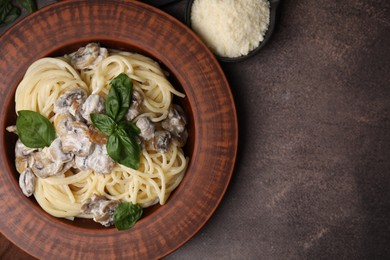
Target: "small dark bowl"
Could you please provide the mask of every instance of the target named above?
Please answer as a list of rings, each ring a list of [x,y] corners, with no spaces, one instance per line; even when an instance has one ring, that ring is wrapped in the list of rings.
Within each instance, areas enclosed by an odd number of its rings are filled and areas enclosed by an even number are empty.
[[[277,8],[281,0],[269,0],[270,4],[270,20],[268,28],[264,36],[264,40],[260,43],[258,47],[257,47],[251,51],[246,55],[244,55],[237,57],[225,57],[214,54],[217,58],[219,61],[226,62],[239,62],[247,59],[253,56],[259,52],[269,41],[273,33],[275,27],[276,19],[277,13],[276,15]],[[187,0],[186,5],[185,19],[185,23],[191,28],[192,28],[191,23],[191,13],[192,7],[194,0]]]

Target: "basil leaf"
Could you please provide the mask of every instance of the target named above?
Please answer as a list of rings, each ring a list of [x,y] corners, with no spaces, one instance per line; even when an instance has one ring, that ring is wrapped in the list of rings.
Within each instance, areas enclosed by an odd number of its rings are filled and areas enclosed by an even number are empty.
[[[117,99],[117,103],[110,100],[109,101],[113,103],[109,103],[110,115],[116,122],[119,122],[127,113],[131,103],[132,90],[133,86],[131,79],[125,74],[121,73],[110,82],[111,88],[107,98],[110,97],[110,99],[115,97]],[[113,91],[112,95],[109,94]],[[108,112],[107,108],[106,106],[106,109]]]
[[[106,149],[108,154],[114,161],[119,162],[122,152],[121,153],[122,147],[120,143],[119,135],[115,134],[111,134],[113,135],[110,135],[106,145]]]
[[[141,147],[136,138],[140,131],[134,124],[125,121],[121,121],[127,113],[131,103],[132,89],[133,85],[131,79],[126,74],[122,73],[113,79],[110,83],[111,88],[107,96],[105,106],[106,110],[106,114],[91,114],[91,119],[93,123],[98,129],[109,137],[106,147],[108,155],[115,161],[123,165],[134,169],[138,169],[140,164],[140,159]]]
[[[134,137],[130,136],[124,136],[120,135],[119,137],[124,149],[122,149],[122,157],[120,161],[117,161],[121,164],[128,167],[136,170],[139,168],[140,162],[141,147],[140,145]]]
[[[16,126],[20,140],[26,146],[32,148],[41,148],[46,146],[50,146],[51,142],[55,139],[55,128],[47,118],[36,112],[27,110],[18,111],[18,117],[16,121]]]
[[[3,23],[8,14],[11,10],[13,6],[10,0],[2,0],[4,1],[0,1],[0,23]]]
[[[13,22],[20,16],[21,12],[22,11],[18,8],[14,6],[12,8],[3,21],[5,23],[3,24],[8,24]]]
[[[122,127],[117,127],[115,131],[115,134],[119,136],[126,136],[124,137],[128,136],[128,135],[125,129],[121,128]]]
[[[138,204],[134,204],[130,202],[122,202],[124,203],[119,204],[114,213],[114,223],[117,229],[120,230],[125,230],[131,228],[141,217],[143,213],[143,211],[142,207]]]
[[[116,117],[120,108],[119,98],[115,88],[113,88],[111,87],[106,99],[105,105],[106,113],[109,116],[113,119],[115,120]]]
[[[114,131],[117,125],[114,120],[110,117],[104,114],[91,113],[90,116],[92,123],[103,133],[108,136],[112,134]]]
[[[18,1],[22,7],[26,9],[29,13],[31,13],[37,10],[37,5],[35,0],[18,0]]]
[[[122,121],[118,123],[118,128],[124,129],[128,134],[137,135],[139,135],[141,132],[139,128],[134,124],[128,121]]]
[[[140,164],[140,157],[141,147],[135,138],[123,133],[120,128],[119,130],[110,135],[108,141],[106,145],[107,152],[110,157],[117,162],[127,167],[134,169],[138,169]]]
[[[0,25],[5,24],[11,23],[12,22],[18,18],[21,12],[20,9],[14,6],[13,5],[10,0],[2,0],[4,1],[0,1]]]
[[[11,1],[12,0],[0,0],[0,9],[4,7],[3,6],[7,4],[7,3]]]

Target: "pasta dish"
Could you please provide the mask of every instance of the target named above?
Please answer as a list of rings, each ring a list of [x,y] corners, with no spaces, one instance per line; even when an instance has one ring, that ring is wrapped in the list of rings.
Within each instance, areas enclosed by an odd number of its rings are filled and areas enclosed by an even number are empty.
[[[186,142],[188,135],[186,127],[188,120],[182,108],[173,102],[173,95],[184,99],[185,95],[174,89],[157,62],[140,54],[103,48],[98,43],[91,43],[73,53],[57,58],[46,57],[38,60],[29,67],[17,88],[15,96],[15,108],[18,115],[16,126],[11,126],[6,129],[19,135],[15,148],[15,163],[17,171],[21,174],[19,180],[20,187],[26,196],[33,196],[42,208],[53,216],[67,219],[82,218],[91,218],[105,226],[111,226],[122,217],[123,213],[117,210],[126,202],[130,212],[137,211],[138,217],[130,216],[125,217],[136,220],[142,215],[142,209],[158,203],[162,205],[166,202],[170,194],[180,183],[184,175],[188,161],[182,149]]]

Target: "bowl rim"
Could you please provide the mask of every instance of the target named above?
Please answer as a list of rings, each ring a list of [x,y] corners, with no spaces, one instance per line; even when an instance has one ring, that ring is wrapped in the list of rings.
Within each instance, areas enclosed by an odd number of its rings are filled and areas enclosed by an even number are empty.
[[[129,14],[134,14],[133,9],[153,19],[162,21],[170,29],[174,28],[178,30],[172,37],[179,33],[184,33],[186,38],[183,46],[178,46],[183,50],[191,47],[200,52],[196,63],[190,65],[202,69],[206,79],[217,77],[216,81],[219,85],[207,86],[206,91],[215,92],[217,98],[222,95],[221,101],[225,102],[217,112],[225,112],[221,116],[224,120],[228,118],[229,133],[224,127],[221,135],[216,129],[207,129],[201,124],[205,122],[216,127],[223,119],[210,123],[210,119],[197,116],[195,120],[196,135],[195,140],[220,134],[219,141],[227,136],[231,139],[227,144],[216,144],[221,146],[217,152],[227,156],[223,170],[221,165],[210,165],[221,171],[209,174],[213,177],[206,186],[211,189],[210,193],[201,196],[210,196],[210,204],[201,220],[197,220],[196,226],[185,232],[181,241],[169,242],[163,249],[153,255],[142,252],[144,256],[162,257],[176,250],[194,236],[210,218],[220,203],[232,176],[237,155],[238,139],[238,126],[236,110],[233,97],[227,80],[222,70],[214,56],[195,34],[183,24],[163,11],[137,1],[91,1],[75,0],[55,3],[47,6],[20,21],[6,31],[0,38],[0,42],[5,43],[0,52],[0,56],[4,56],[7,51],[15,52],[13,45],[19,46],[23,44],[21,40],[24,36],[30,39],[36,37],[34,33],[40,34],[44,33],[30,26],[37,23],[41,24],[46,16],[52,18],[59,15],[63,15],[70,10],[82,10],[93,14],[99,8],[104,7],[109,11],[116,11],[129,18]],[[175,206],[186,203],[177,199],[165,205],[158,211],[161,216],[154,215],[148,219],[142,219],[134,230],[125,233],[109,229],[102,232],[74,226],[65,225],[61,222],[51,217],[43,217],[43,221],[37,218],[42,216],[42,210],[31,207],[31,201],[22,195],[18,188],[15,180],[9,173],[15,169],[5,162],[5,156],[3,151],[0,162],[1,172],[7,172],[0,177],[0,190],[12,193],[14,200],[20,201],[20,207],[10,212],[5,212],[12,209],[8,206],[1,211],[2,216],[6,217],[6,221],[0,223],[0,229],[5,236],[15,244],[33,256],[40,258],[51,256],[55,253],[74,254],[75,248],[61,248],[62,252],[57,248],[50,248],[50,253],[42,247],[35,248],[36,242],[31,240],[12,218],[23,214],[21,210],[32,210],[24,215],[36,218],[39,225],[46,221],[44,225],[49,228],[53,228],[62,233],[68,232],[70,237],[78,237],[82,239],[91,238],[99,241],[102,237],[107,238],[112,246],[112,241],[127,238],[129,233],[138,235],[142,228],[153,227],[153,222],[172,215]],[[9,58],[0,61],[0,73],[10,72],[10,79],[0,80],[1,104],[0,111],[2,115],[0,123],[3,129],[0,133],[0,145],[4,148],[5,139],[4,128],[6,123],[4,115],[7,111],[5,104],[11,100],[16,88],[15,82],[19,82],[26,69],[31,63],[32,57],[36,59],[47,53],[53,53],[58,47],[44,48],[49,44],[43,43],[34,54],[22,49],[19,55],[28,55],[19,64]],[[184,69],[174,63],[185,59],[181,57],[175,61],[172,56],[165,57],[150,44],[145,51],[156,57],[175,74],[180,73],[178,80],[187,94],[192,93],[188,97],[194,114],[199,115],[203,108],[197,105],[206,103],[195,96],[195,90],[191,89],[194,83],[187,80]],[[121,35],[121,39],[112,36],[112,32],[97,30],[92,38],[90,35],[76,35],[66,41],[62,46],[72,44],[76,42],[98,39],[121,42],[126,45],[135,45],[140,44],[137,39]],[[194,151],[200,152],[210,147],[194,142]],[[9,61],[19,68],[18,72],[5,66]],[[36,236],[38,242],[44,235],[51,236],[43,231]],[[207,93],[202,89],[197,89],[199,96],[204,97]],[[24,227],[33,230],[32,224],[23,223]],[[189,182],[196,181],[195,173],[190,176]],[[184,184],[177,188],[184,191]],[[216,188],[212,181],[219,182]],[[49,22],[43,26],[53,26]],[[195,163],[191,163],[191,167],[197,167]],[[0,196],[1,201],[7,196]],[[83,18],[89,21],[93,18]],[[31,27],[31,32],[25,29]],[[185,68],[191,66],[184,64]],[[123,247],[128,245],[118,244]],[[77,246],[83,246],[82,242]],[[131,19],[142,19],[137,17]],[[190,38],[192,44],[188,43]],[[93,256],[94,252],[89,252]],[[97,253],[99,249],[95,248]]]
[[[181,0],[144,0],[143,2],[148,4],[151,5],[158,7],[162,7],[167,5],[172,4]]]
[[[222,62],[228,63],[241,62],[246,60],[254,56],[260,52],[267,44],[270,40],[275,30],[277,19],[277,13],[278,7],[281,1],[282,0],[269,0],[270,8],[270,19],[268,28],[265,33],[263,41],[255,48],[248,53],[248,54],[236,57],[229,57],[221,56],[217,54],[213,53],[218,60]],[[187,26],[192,30],[191,19],[191,14],[193,2],[197,0],[186,0],[184,20]]]

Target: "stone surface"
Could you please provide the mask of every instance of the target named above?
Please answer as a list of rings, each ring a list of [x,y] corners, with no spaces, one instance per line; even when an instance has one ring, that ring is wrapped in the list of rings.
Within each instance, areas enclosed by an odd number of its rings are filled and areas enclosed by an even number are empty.
[[[231,64],[221,64],[228,78],[237,106],[240,133],[238,157],[232,181],[222,202],[210,220],[193,239],[165,258],[168,259],[383,259],[390,255],[390,39],[390,2],[385,0],[366,1],[362,0],[334,0],[302,1],[284,0],[280,6],[276,31],[272,39],[263,51],[247,61]],[[28,255],[0,236],[0,259],[30,259]],[[179,1],[162,9],[183,21],[185,1]],[[40,7],[54,1],[38,1]],[[0,33],[7,29],[2,26]]]

